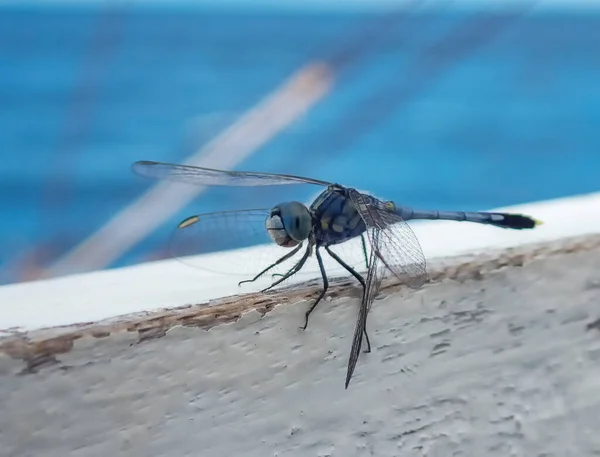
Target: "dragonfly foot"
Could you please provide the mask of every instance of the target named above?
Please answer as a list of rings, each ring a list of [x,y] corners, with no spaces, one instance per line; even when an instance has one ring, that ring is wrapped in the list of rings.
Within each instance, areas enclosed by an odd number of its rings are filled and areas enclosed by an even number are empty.
[[[307,328],[308,324],[308,312],[305,319],[305,324],[299,328],[301,328],[304,332]]]
[[[365,353],[370,353],[371,351],[371,346],[367,331],[366,332],[366,327],[363,331],[367,345],[367,347],[365,351]]]
[[[273,284],[261,290],[261,293],[264,293],[272,289],[275,285]]]

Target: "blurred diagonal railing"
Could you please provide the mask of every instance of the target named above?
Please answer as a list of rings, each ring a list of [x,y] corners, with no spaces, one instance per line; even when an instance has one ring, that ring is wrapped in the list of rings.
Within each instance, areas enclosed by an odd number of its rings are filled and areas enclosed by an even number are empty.
[[[230,168],[235,166],[296,120],[331,89],[332,76],[328,66],[320,63],[313,63],[300,70],[279,88],[227,129],[185,161],[186,164],[215,168]],[[203,191],[204,187],[183,185],[165,181],[157,184],[134,202],[119,213],[103,227],[44,272],[43,277],[65,274],[74,271],[82,271],[102,268],[108,265],[151,233]]]
[[[342,46],[330,53],[327,59],[311,63],[297,71],[291,78],[214,139],[191,156],[185,163],[193,165],[224,169],[232,168],[244,160],[295,121],[331,91],[335,74],[360,59],[378,44],[376,38],[405,16],[415,6],[423,2],[419,0],[413,0],[392,13],[380,16]],[[122,211],[92,235],[41,273],[41,278],[105,268],[148,236],[162,224],[203,192],[204,188],[199,186],[187,186],[170,182],[160,182]]]

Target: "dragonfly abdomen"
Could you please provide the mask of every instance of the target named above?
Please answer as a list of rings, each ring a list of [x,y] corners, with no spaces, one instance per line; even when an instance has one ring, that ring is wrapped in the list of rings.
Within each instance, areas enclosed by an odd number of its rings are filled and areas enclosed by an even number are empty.
[[[408,207],[403,207],[397,206],[395,212],[404,220],[447,220],[472,222],[496,226],[501,228],[520,229],[530,229],[540,224],[540,222],[528,216],[516,214],[503,213],[481,212],[446,211],[424,210],[418,210]]]

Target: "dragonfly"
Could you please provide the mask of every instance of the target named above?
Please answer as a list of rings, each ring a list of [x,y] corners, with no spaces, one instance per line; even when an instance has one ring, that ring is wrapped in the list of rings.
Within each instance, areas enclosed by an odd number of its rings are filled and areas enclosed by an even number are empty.
[[[265,265],[253,278],[241,282],[253,282],[297,254],[302,253],[300,258],[262,292],[269,290],[300,272],[312,254],[316,257],[323,285],[318,296],[306,311],[303,329],[307,329],[309,317],[326,294],[329,286],[329,278],[323,261],[322,250],[358,281],[362,289],[362,297],[348,361],[345,385],[347,390],[362,348],[363,336],[367,346],[365,352],[372,352],[367,329],[367,316],[388,271],[403,284],[415,290],[423,286],[428,280],[425,256],[417,238],[407,222],[411,220],[445,220],[483,224],[505,229],[522,230],[532,229],[542,223],[527,215],[502,212],[483,212],[420,210],[383,200],[354,188],[323,180],[286,174],[242,171],[228,171],[181,164],[146,161],[137,161],[132,166],[133,173],[146,178],[161,179],[202,186],[272,186],[306,184],[319,186],[323,189],[309,206],[297,201],[282,202],[265,211],[249,210],[224,211],[200,214],[187,217],[177,227],[176,231],[189,232],[193,236],[202,236],[208,226],[217,227],[220,235],[226,238],[231,231],[239,230],[245,221],[256,220],[272,242],[287,251],[269,265]],[[360,273],[331,248],[359,238],[362,243],[366,275]]]

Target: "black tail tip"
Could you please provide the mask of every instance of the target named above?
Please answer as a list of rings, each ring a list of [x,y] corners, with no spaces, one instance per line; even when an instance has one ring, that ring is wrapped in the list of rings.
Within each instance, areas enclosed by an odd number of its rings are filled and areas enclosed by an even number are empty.
[[[492,225],[505,228],[516,229],[531,229],[537,226],[542,224],[542,222],[525,215],[504,213],[494,213],[495,216],[502,216],[502,219],[492,222]]]

